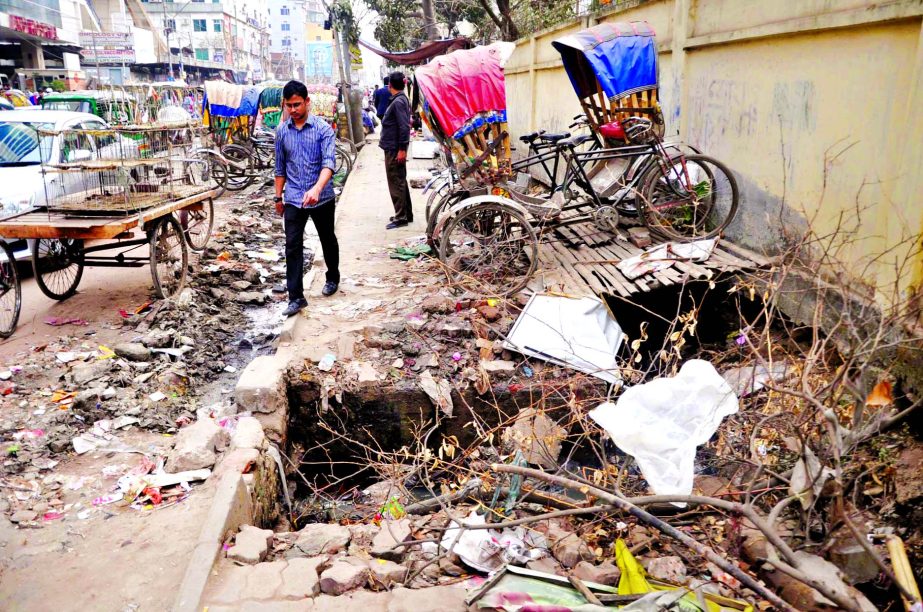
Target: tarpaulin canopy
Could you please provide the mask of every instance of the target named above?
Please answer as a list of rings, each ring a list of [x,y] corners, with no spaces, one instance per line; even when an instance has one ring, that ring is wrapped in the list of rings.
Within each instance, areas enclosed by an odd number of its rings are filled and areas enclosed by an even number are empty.
[[[444,133],[455,136],[472,120],[475,128],[485,122],[506,121],[506,99],[503,66],[515,48],[515,43],[498,42],[487,46],[481,46],[468,50],[456,51],[437,59],[415,71],[417,83]]]
[[[400,52],[391,52],[372,43],[360,39],[359,44],[394,63],[401,65],[419,65],[437,56],[459,49],[466,49],[472,46],[471,41],[464,37],[455,38],[424,42],[419,48],[410,51]]]
[[[604,23],[557,40],[551,43],[561,55],[564,67],[576,92],[581,99],[597,93],[597,80],[608,99],[615,100],[638,92],[657,88],[657,55],[654,31],[646,21]]]

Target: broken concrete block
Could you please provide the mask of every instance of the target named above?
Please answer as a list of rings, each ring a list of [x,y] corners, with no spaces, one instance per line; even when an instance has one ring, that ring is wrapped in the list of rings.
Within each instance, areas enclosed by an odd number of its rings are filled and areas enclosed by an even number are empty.
[[[551,548],[552,554],[565,568],[574,568],[581,560],[588,561],[595,560],[595,556],[588,546],[577,534],[564,531],[558,528],[553,528],[548,531],[547,536],[553,543]]]
[[[239,293],[235,296],[235,300],[239,303],[244,303],[261,304],[266,301],[267,297],[264,293],[252,291],[244,291]]]
[[[374,557],[398,561],[402,559],[406,552],[406,548],[397,546],[397,545],[410,539],[411,537],[411,525],[410,520],[405,518],[397,520],[386,520],[381,522],[381,528],[377,535],[373,538],[372,544],[371,555]]]
[[[646,248],[652,244],[650,233],[648,229],[644,227],[632,227],[628,229],[629,241],[635,246],[642,249]]]
[[[287,566],[282,572],[282,586],[279,592],[280,596],[287,599],[302,599],[318,595],[320,591],[320,579],[317,571],[319,566],[326,562],[326,557],[306,558],[302,557],[290,559]]]
[[[112,350],[119,356],[130,361],[141,362],[149,361],[152,355],[151,351],[141,343],[121,343],[113,346]]]
[[[246,584],[241,591],[241,599],[269,599],[273,597],[282,585],[282,572],[286,567],[286,562],[281,561],[259,563],[250,567],[247,576]]]
[[[389,589],[394,583],[403,583],[407,576],[408,569],[404,566],[388,560],[382,559],[372,559],[368,561],[373,585]]]
[[[98,379],[108,373],[113,363],[111,359],[96,360],[83,364],[79,364],[73,367],[71,374],[73,381],[76,385],[83,386],[94,380]]]
[[[178,472],[212,467],[216,461],[216,452],[224,449],[228,442],[228,434],[226,430],[219,426],[211,419],[206,418],[198,421],[180,430],[176,437],[174,448],[168,455],[166,467],[168,472]]]
[[[251,565],[261,562],[265,559],[273,536],[272,530],[260,529],[250,525],[243,525],[236,537],[234,545],[227,550],[227,558],[240,563]]]
[[[368,552],[371,548],[373,539],[381,529],[373,524],[355,524],[348,527],[350,534],[350,541],[348,551],[350,555],[357,556],[368,556]]]
[[[309,525],[298,532],[298,536],[291,549],[285,553],[286,558],[303,557],[314,557],[324,554],[334,554],[346,549],[350,539],[350,533],[349,528],[334,524],[318,523]]]
[[[538,465],[547,469],[553,469],[557,467],[562,444],[567,434],[566,430],[550,418],[545,415],[543,411],[528,408],[520,411],[514,424],[502,431],[502,440],[504,445],[511,453],[517,450],[522,451],[524,458],[531,464]]]
[[[664,581],[676,584],[684,584],[686,580],[686,568],[682,560],[676,556],[665,556],[648,560],[646,564],[646,570],[649,576],[658,580]]]
[[[421,305],[421,309],[425,312],[430,313],[449,314],[455,311],[455,300],[441,295],[433,295],[425,298]]]
[[[565,576],[565,572],[560,563],[556,561],[553,557],[546,556],[536,560],[528,561],[526,565],[528,569],[554,575]],[[575,570],[574,575],[578,575]],[[582,576],[577,576],[583,579]],[[580,563],[586,563],[581,561]]]
[[[285,361],[270,355],[262,355],[252,360],[242,372],[235,388],[235,400],[241,412],[248,410],[255,413],[273,413],[288,406],[285,394],[284,375]]]
[[[235,431],[231,439],[230,449],[261,449],[265,441],[265,436],[263,428],[258,419],[251,417],[241,417],[238,421]]]
[[[351,563],[344,558],[336,561],[320,575],[320,588],[324,593],[332,595],[339,595],[363,586],[367,581],[370,574],[369,567],[362,561],[362,565]]]
[[[605,562],[598,565],[594,565],[586,561],[580,561],[573,570],[573,575],[582,580],[604,585],[613,586],[617,584],[620,578],[620,571],[618,567],[609,562]]]

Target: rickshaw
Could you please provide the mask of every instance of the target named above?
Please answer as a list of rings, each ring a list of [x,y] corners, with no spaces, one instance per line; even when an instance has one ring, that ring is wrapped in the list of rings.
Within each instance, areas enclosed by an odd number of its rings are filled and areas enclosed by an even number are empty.
[[[125,125],[142,122],[136,98],[122,90],[114,89],[105,90],[91,90],[51,93],[45,95],[42,100],[42,108],[48,110],[62,110],[91,113],[103,119],[111,125]]]
[[[734,218],[739,195],[733,174],[717,160],[698,154],[687,155],[683,147],[663,145],[663,124],[657,100],[657,62],[653,30],[644,23],[631,24],[602,24],[554,42],[594,133],[583,135],[532,133],[521,138],[531,145],[540,138],[544,147],[539,153],[508,164],[501,154],[493,161],[498,138],[489,144],[490,171],[468,169],[458,174],[479,177],[481,192],[459,201],[458,195],[472,188],[466,185],[445,196],[429,237],[437,247],[451,284],[497,295],[509,295],[525,287],[536,269],[539,238],[550,241],[562,226],[592,221],[601,232],[616,233],[625,216],[635,216],[658,235],[681,242],[714,237]],[[475,70],[491,74],[497,70],[482,63],[466,63],[467,72],[442,71],[443,83],[427,76],[428,65],[418,80],[428,104],[438,99],[434,114],[440,125],[439,107],[457,108],[458,79],[479,83]],[[565,177],[551,190],[539,189],[525,172],[547,159],[561,157]],[[471,142],[463,152],[453,138],[453,157],[467,157],[469,166],[483,166],[484,156],[471,157]]]

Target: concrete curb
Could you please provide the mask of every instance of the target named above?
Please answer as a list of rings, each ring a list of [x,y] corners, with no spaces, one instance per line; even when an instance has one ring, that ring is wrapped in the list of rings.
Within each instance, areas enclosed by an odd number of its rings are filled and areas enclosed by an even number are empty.
[[[218,556],[222,545],[228,535],[237,531],[240,525],[252,523],[253,510],[250,495],[242,477],[239,473],[226,473],[220,477],[211,506],[189,561],[172,608],[173,612],[198,612],[211,571]]]

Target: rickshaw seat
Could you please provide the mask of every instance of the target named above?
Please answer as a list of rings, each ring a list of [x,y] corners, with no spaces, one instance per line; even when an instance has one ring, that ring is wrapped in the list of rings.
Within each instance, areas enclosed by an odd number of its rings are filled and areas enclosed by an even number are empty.
[[[570,132],[562,132],[564,133],[559,133],[545,134],[541,135],[541,139],[546,142],[558,142],[565,139],[570,137]]]
[[[626,135],[624,129],[619,121],[613,121],[599,126],[599,132],[602,137],[609,139],[626,140]]]

